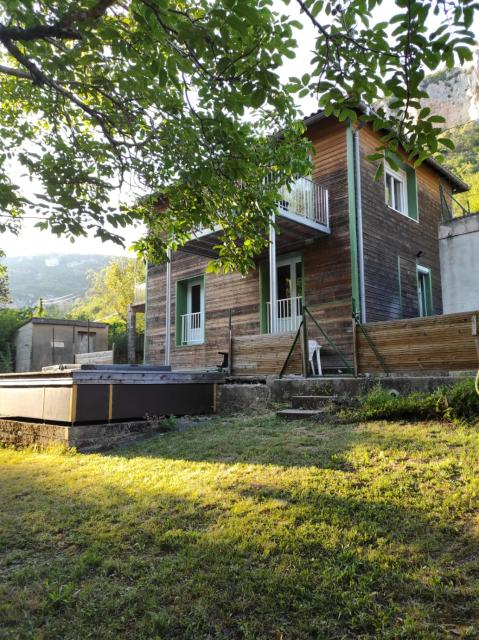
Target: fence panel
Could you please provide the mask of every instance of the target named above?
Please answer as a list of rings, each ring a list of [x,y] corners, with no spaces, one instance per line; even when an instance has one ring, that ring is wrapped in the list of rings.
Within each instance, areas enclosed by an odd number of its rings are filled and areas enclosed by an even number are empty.
[[[293,342],[295,333],[285,333],[283,334],[269,334],[237,337],[232,339],[232,349],[233,353],[232,364],[232,374],[237,375],[258,375],[279,374]],[[297,344],[288,364],[287,373],[301,374],[302,370],[302,364],[300,339]]]
[[[475,344],[475,337],[477,333],[479,311],[409,319],[365,324],[364,327],[384,360],[390,372],[443,372],[478,369],[479,365]],[[375,356],[364,335],[358,330],[357,335],[357,356],[359,373],[382,373],[383,369]]]

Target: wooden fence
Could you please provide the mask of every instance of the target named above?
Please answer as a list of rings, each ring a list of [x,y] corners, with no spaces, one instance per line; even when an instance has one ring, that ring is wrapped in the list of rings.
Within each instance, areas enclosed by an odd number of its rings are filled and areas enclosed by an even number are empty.
[[[232,356],[233,375],[259,375],[278,374],[283,366],[294,339],[294,333],[286,333],[284,334],[270,334],[235,337],[232,341]],[[302,374],[302,364],[300,339],[297,344],[288,364],[287,373],[293,373]]]
[[[425,372],[442,372],[479,369],[479,361],[475,343],[479,325],[479,311],[419,318],[365,324],[364,328],[377,349],[387,368],[391,373],[398,372],[420,373]],[[374,353],[366,338],[358,327],[356,334],[356,352],[358,371],[362,373],[383,373],[384,369]]]

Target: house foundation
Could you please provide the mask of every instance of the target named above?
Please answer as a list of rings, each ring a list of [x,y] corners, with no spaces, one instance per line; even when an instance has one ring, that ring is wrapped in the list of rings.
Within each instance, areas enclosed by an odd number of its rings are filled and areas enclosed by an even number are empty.
[[[473,378],[472,372],[461,375],[395,376],[327,377],[305,379],[300,377],[279,378],[275,376],[269,376],[265,378],[263,383],[246,384],[242,382],[237,382],[221,385],[218,395],[217,412],[224,415],[235,413],[255,414],[267,412],[279,405],[289,403],[294,396],[337,396],[345,399],[365,395],[377,385],[402,395],[406,395],[413,392],[429,393],[440,387],[451,386],[461,380]]]

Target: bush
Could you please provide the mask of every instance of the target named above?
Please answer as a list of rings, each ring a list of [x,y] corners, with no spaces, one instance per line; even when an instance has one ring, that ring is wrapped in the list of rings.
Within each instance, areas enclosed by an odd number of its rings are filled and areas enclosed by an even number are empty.
[[[462,422],[475,423],[479,421],[479,397],[476,392],[473,379],[459,382],[450,387],[442,387],[430,394],[420,393],[412,393],[405,396],[394,396],[387,390],[378,385],[369,393],[360,400],[360,407],[356,410],[347,410],[343,412],[343,416],[349,419],[362,420],[383,419],[387,420],[410,419],[440,419],[456,423]]]
[[[476,392],[475,388],[475,384],[473,380],[467,380],[456,383],[453,387],[443,390],[442,399],[444,403],[443,417],[450,420],[461,419],[471,422],[477,422],[479,419],[479,396]]]

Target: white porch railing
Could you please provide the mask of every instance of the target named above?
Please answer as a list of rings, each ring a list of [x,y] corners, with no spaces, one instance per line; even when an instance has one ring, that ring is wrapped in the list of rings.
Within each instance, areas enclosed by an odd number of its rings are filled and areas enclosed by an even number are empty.
[[[182,344],[197,344],[203,342],[204,338],[204,331],[203,312],[194,312],[196,313],[185,314],[181,316],[182,328]]]
[[[277,300],[277,306],[276,329],[275,333],[279,333],[297,331],[301,322],[302,316],[302,297],[294,297]],[[271,311],[271,303],[267,301],[267,332],[272,333],[271,328],[272,324]]]
[[[284,199],[278,203],[281,212],[288,212],[329,227],[329,201],[328,190],[323,187],[318,183],[307,178],[301,177],[291,184],[289,188],[283,187],[279,190]]]

